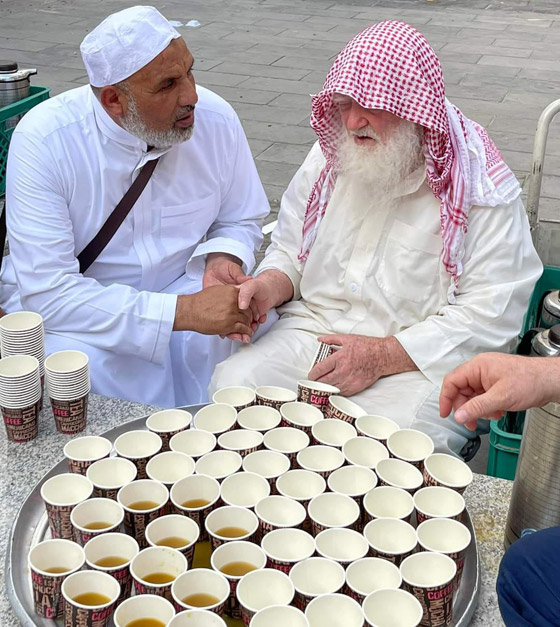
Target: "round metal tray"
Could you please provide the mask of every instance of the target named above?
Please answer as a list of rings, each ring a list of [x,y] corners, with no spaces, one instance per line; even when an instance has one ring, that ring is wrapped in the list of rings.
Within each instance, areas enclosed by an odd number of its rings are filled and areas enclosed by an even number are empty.
[[[34,610],[31,584],[27,558],[29,551],[39,542],[50,537],[46,512],[40,493],[41,486],[50,477],[67,471],[66,460],[62,458],[42,479],[33,489],[19,510],[11,530],[6,554],[5,575],[7,593],[14,610],[24,627],[58,627],[64,624],[62,620],[43,619],[35,614]],[[475,533],[468,510],[465,523],[471,532],[473,540],[466,553],[462,581],[454,603],[454,627],[468,627],[477,606],[480,589],[480,567]],[[100,434],[113,442],[120,435],[132,429],[145,429],[146,416],[123,424],[104,433]],[[193,405],[182,408],[194,414],[205,405]],[[227,621],[231,625],[238,625],[242,621]]]

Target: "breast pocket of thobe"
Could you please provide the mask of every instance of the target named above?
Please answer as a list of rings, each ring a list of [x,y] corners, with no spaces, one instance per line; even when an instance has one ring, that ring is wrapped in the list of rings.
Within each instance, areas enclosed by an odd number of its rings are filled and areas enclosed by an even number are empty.
[[[381,260],[376,276],[379,287],[387,296],[390,300],[393,295],[401,299],[418,303],[425,303],[437,296],[436,292],[439,288],[439,267],[442,249],[442,237],[422,230],[395,219],[388,234]]]
[[[178,253],[198,244],[206,235],[218,212],[217,194],[211,194],[183,204],[164,206],[161,210],[161,219],[160,228],[161,240],[167,254],[172,255]]]

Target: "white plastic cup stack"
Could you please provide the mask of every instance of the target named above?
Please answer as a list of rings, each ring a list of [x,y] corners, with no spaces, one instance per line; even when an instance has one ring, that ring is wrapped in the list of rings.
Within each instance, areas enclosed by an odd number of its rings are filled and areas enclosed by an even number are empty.
[[[6,357],[19,354],[29,355],[35,357],[39,363],[40,378],[44,378],[44,361],[45,357],[44,350],[44,330],[42,317],[37,313],[26,311],[22,311],[5,315],[0,320],[0,348],[2,357]]]
[[[26,355],[14,355],[0,359],[0,405],[5,425],[7,435],[9,440],[15,442],[24,442],[34,439],[38,433],[38,426],[39,406],[42,393],[40,379],[39,362],[35,357]]]
[[[91,387],[89,369],[89,357],[82,351],[66,350],[51,354],[45,361],[45,371],[47,388],[56,422],[57,430],[62,433],[73,434],[83,430],[86,426],[87,416],[87,407],[88,395]]]

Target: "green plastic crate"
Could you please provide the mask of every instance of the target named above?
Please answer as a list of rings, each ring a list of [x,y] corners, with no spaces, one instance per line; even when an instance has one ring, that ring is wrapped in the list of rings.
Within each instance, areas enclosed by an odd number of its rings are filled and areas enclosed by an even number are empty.
[[[22,115],[41,102],[49,98],[50,92],[50,88],[38,86],[30,86],[30,95],[26,98],[11,104],[0,109],[0,196],[4,195],[6,184],[6,165],[9,145],[13,128],[6,129],[6,121],[10,118],[17,115]]]
[[[489,448],[487,466],[487,475],[513,480],[515,476],[522,435],[505,432],[501,428],[505,420],[503,417],[500,421],[490,421]],[[539,320],[539,314],[544,297],[549,291],[560,288],[560,268],[554,267],[545,267],[542,275],[534,288],[525,317],[520,339],[531,329],[537,327]],[[517,412],[521,415],[526,412]]]

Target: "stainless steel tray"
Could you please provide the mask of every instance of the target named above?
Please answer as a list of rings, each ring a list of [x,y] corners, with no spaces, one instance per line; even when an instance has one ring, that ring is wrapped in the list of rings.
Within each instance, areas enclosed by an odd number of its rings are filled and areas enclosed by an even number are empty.
[[[55,621],[41,618],[34,613],[33,600],[27,557],[29,552],[37,543],[50,536],[45,508],[40,495],[40,488],[45,481],[53,476],[67,471],[66,460],[62,458],[42,479],[33,489],[19,510],[11,530],[6,553],[5,576],[7,593],[15,613],[24,627],[31,627],[35,625],[42,627],[58,627],[63,624],[62,620]],[[477,606],[480,589],[480,567],[475,533],[470,516],[467,511],[466,525],[471,532],[473,540],[466,554],[462,582],[454,603],[454,627],[467,627],[470,623]],[[132,429],[145,429],[146,416],[123,424],[100,435],[114,441],[120,435]],[[183,407],[194,415],[203,405]]]

